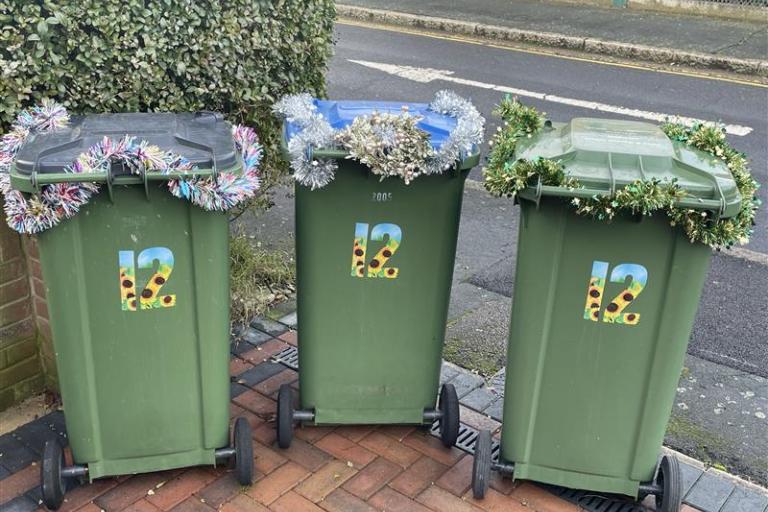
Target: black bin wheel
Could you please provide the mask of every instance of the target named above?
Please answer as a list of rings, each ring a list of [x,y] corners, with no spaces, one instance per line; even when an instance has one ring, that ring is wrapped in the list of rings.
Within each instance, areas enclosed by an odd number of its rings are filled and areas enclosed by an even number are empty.
[[[289,384],[282,384],[279,390],[277,408],[277,438],[278,446],[283,449],[289,448],[292,442],[294,425],[293,418],[294,407],[293,396],[293,391]]]
[[[458,437],[459,431],[460,418],[459,401],[456,390],[453,384],[447,383],[442,386],[439,399],[439,411],[441,412],[440,427],[440,434],[443,445],[447,447],[451,447],[455,445]]]
[[[491,474],[492,458],[492,442],[490,430],[480,430],[476,441],[472,475],[472,485],[473,497],[476,499],[483,499],[488,489]]]
[[[63,502],[65,491],[64,481],[61,473],[64,465],[64,456],[63,449],[58,439],[49,439],[45,443],[41,465],[41,492],[44,505],[50,510],[57,510]]]
[[[252,437],[252,430],[250,425],[246,419],[242,417],[238,417],[235,422],[233,436],[233,443],[235,451],[235,471],[236,477],[239,483],[244,486],[250,486],[253,482],[253,467],[254,463]]]
[[[673,456],[665,455],[660,462],[656,478],[656,483],[662,491],[661,495],[657,494],[655,497],[657,512],[678,512],[682,504],[682,476],[680,467],[677,458]]]

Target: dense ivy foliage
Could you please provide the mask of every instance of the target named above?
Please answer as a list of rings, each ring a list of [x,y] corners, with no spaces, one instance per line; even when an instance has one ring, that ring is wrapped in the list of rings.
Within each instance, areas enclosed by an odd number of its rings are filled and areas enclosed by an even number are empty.
[[[268,109],[277,98],[289,93],[307,91],[321,96],[324,92],[324,72],[332,50],[332,30],[335,13],[333,0],[89,0],[0,0],[0,133],[8,129],[16,113],[49,97],[58,100],[72,113],[140,111],[179,111],[212,110],[226,113],[231,120],[256,127],[268,151],[266,185],[276,178],[278,125]]]

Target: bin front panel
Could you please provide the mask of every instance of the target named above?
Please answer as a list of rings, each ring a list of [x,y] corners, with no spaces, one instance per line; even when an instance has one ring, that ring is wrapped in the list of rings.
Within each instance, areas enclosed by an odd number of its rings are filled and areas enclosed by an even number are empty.
[[[408,186],[395,177],[382,181],[354,162],[341,162],[334,182],[316,191],[296,185],[296,226],[298,309],[300,340],[300,391],[302,408],[314,408],[317,423],[422,423],[424,408],[434,408],[439,379],[441,356],[453,270],[465,172],[419,177]]]
[[[608,224],[575,215],[564,201],[553,199],[543,201],[539,208],[527,201],[522,202],[515,290],[510,332],[501,457],[516,464],[515,476],[586,489],[635,494],[638,482],[651,479],[660,450],[711,253],[706,246],[690,243],[679,230],[670,227],[667,218],[617,219]]]
[[[168,455],[168,465],[213,463],[212,449],[228,445],[228,317],[229,297],[228,274],[228,222],[224,214],[205,212],[153,186],[147,199],[143,187],[115,187],[113,203],[105,191],[92,199],[77,216],[38,236],[69,439],[76,462],[92,464],[90,477],[100,476],[98,472],[121,473],[121,460],[131,472],[142,471],[141,457],[148,458],[147,471],[164,468],[163,455]]]

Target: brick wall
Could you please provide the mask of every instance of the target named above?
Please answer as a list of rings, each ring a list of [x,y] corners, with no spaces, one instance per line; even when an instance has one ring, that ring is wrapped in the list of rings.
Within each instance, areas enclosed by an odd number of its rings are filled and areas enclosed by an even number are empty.
[[[0,411],[46,388],[56,388],[55,364],[52,350],[50,329],[47,320],[47,309],[45,301],[45,291],[41,277],[36,245],[33,239],[22,237],[10,230],[4,222],[0,222]],[[0,211],[3,204],[0,199]]]
[[[32,237],[22,237],[28,266],[31,294],[31,299],[38,337],[38,347],[40,360],[45,380],[45,389],[58,390],[56,367],[52,333],[50,326],[46,296],[46,289],[44,284],[36,239]]]

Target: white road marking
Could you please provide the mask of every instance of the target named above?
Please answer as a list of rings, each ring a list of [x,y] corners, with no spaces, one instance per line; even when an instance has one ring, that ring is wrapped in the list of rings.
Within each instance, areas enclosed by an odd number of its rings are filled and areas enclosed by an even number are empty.
[[[348,59],[348,61],[406,79],[418,82],[425,83],[437,80],[451,82],[463,85],[507,93],[517,96],[528,97],[550,102],[568,105],[580,108],[623,115],[658,122],[663,122],[673,119],[689,126],[698,123],[708,123],[712,121],[635,109],[596,102],[576,99],[511,87],[455,77],[453,71],[373,62],[361,60]],[[739,136],[746,136],[754,130],[750,127],[734,124],[725,124],[725,129],[728,134]]]

